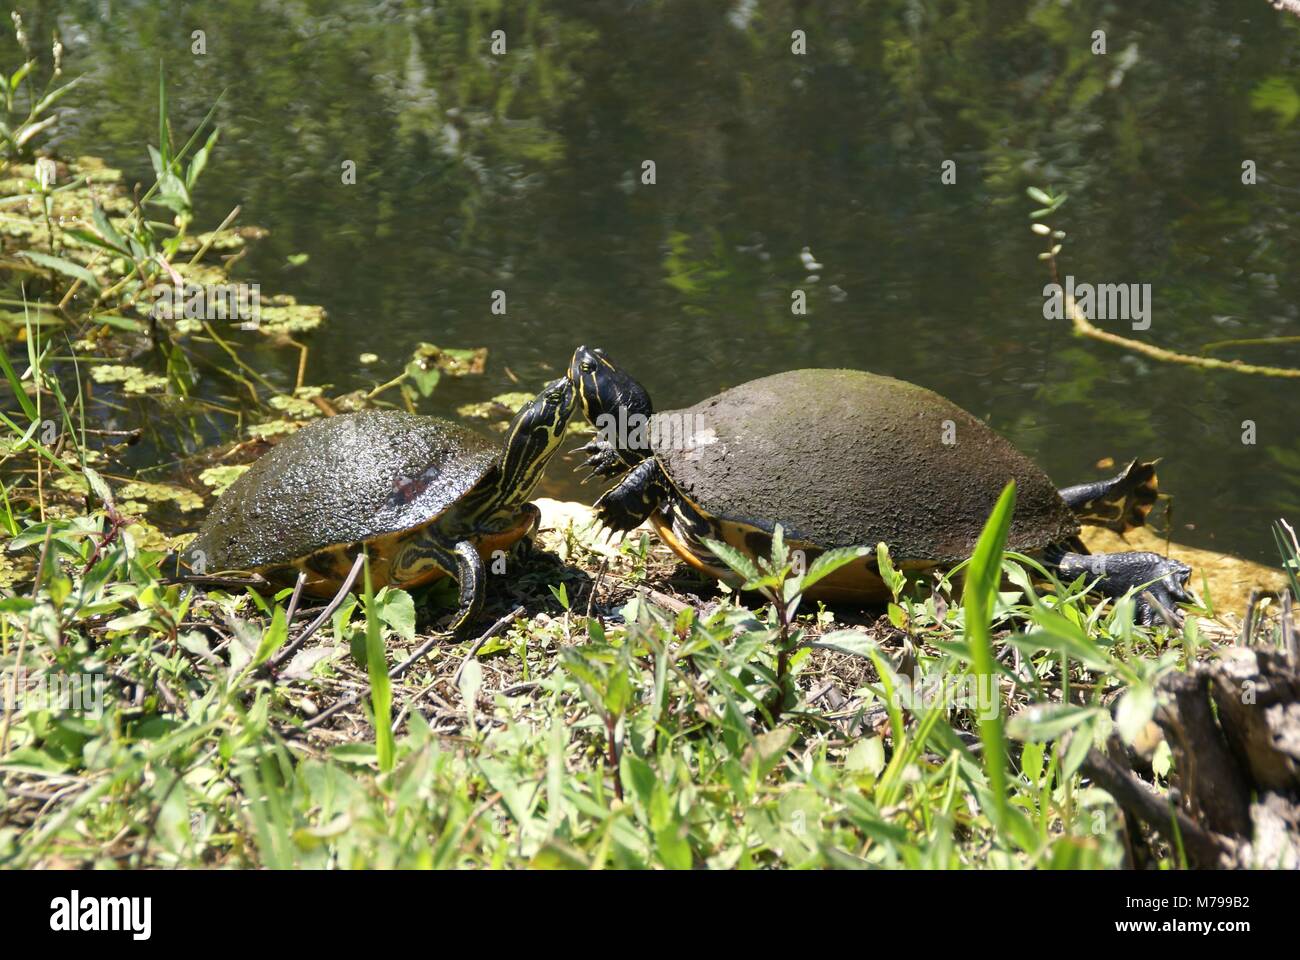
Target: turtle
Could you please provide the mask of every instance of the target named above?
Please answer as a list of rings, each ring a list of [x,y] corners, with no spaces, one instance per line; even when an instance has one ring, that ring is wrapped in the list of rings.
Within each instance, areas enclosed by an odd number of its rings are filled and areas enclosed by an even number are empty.
[[[1135,613],[1140,623],[1151,625],[1162,610],[1177,620],[1177,603],[1190,601],[1187,564],[1146,551],[1090,555],[1078,537],[1082,522],[1124,531],[1143,524],[1158,496],[1156,462],[1131,461],[1115,478],[1058,489],[1034,462],[982,421],[935,392],[906,381],[853,369],[804,369],[780,373],[737,385],[684,410],[656,413],[644,388],[600,349],[579,346],[569,370],[585,415],[598,435],[581,449],[594,476],[620,479],[595,502],[597,518],[612,531],[628,531],[648,520],[658,535],[685,563],[732,585],[740,581],[706,543],[724,543],[753,558],[767,557],[777,524],[788,546],[802,550],[807,563],[826,550],[887,543],[896,566],[911,571],[950,567],[969,557],[987,518],[1008,480],[1016,481],[1017,501],[1006,549],[1032,555],[1070,580],[1085,574],[1105,595],[1118,596],[1140,586]],[[872,552],[812,586],[809,598],[873,604],[890,597]]]
[[[450,574],[459,582],[459,606],[449,628],[457,634],[471,623],[484,603],[484,561],[532,533],[541,516],[529,499],[576,409],[576,388],[566,376],[550,382],[515,415],[501,444],[449,420],[392,410],[370,410],[330,417],[310,423],[262,456],[219,496],[193,541],[185,547],[180,560],[198,575],[231,570],[256,572],[271,584],[292,584],[304,573],[304,592],[318,597],[337,594],[361,550],[368,549],[372,585],[413,588]]]

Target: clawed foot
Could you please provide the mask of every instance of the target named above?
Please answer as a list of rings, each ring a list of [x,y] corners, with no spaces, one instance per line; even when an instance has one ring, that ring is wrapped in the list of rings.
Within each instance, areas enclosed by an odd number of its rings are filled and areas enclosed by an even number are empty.
[[[595,515],[600,525],[610,532],[611,537],[614,533],[624,533],[639,526],[645,518],[639,515],[639,502],[634,500],[630,501],[620,487],[615,487],[598,498],[594,506]]]
[[[1136,597],[1136,618],[1138,623],[1145,626],[1155,625],[1157,618],[1167,621],[1172,628],[1181,627],[1184,617],[1177,604],[1193,602],[1193,598],[1187,588],[1191,570],[1190,566],[1175,560],[1159,558],[1151,573],[1160,576]]]
[[[1070,580],[1081,575],[1097,579],[1096,588],[1110,597],[1121,597],[1131,589],[1137,589],[1135,617],[1139,624],[1149,626],[1163,620],[1176,629],[1181,625],[1182,617],[1177,604],[1195,601],[1186,586],[1192,570],[1187,564],[1150,552],[1124,552],[1126,553],[1086,555],[1074,553],[1063,554],[1056,563],[1064,579]]]
[[[570,452],[574,453],[579,452],[589,454],[588,459],[574,469],[591,469],[590,473],[581,482],[585,483],[594,477],[609,479],[626,471],[627,465],[615,447],[607,441],[597,438]]]

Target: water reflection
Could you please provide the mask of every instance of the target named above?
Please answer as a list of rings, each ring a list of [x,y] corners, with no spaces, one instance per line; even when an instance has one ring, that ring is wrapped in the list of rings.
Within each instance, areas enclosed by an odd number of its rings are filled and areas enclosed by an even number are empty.
[[[309,378],[341,392],[394,376],[420,341],[491,348],[486,377],[443,382],[424,407],[438,413],[515,388],[507,368],[528,388],[561,371],[575,343],[599,343],[634,370],[662,408],[683,405],[748,378],[801,366],[851,366],[908,378],[944,393],[1007,434],[1063,484],[1092,478],[1101,457],[1162,456],[1180,539],[1270,558],[1269,520],[1283,513],[1300,519],[1300,410],[1295,382],[1196,373],[1071,337],[1064,323],[1044,320],[1039,239],[1028,232],[1026,185],[1067,190],[1065,267],[1083,281],[1152,284],[1151,341],[1190,353],[1213,341],[1297,334],[1297,148],[1300,144],[1299,21],[1259,4],[1182,3],[1175,18],[1159,3],[925,2],[552,2],[514,5],[495,18],[468,0],[445,3],[245,0],[219,4],[64,0],[26,13],[34,34],[61,28],[70,72],[89,71],[91,90],[60,148],[100,154],[142,180],[155,130],[153,63],[165,59],[175,124],[193,126],[222,90],[222,143],[200,190],[200,222],[215,223],[235,205],[272,232],[241,265],[240,276],[326,307],[331,321],[312,338]],[[1300,348],[1242,348],[1242,359],[1297,366]],[[291,386],[296,355],[259,357]],[[557,460],[547,493],[579,494]],[[808,314],[791,315],[793,290],[806,290]],[[791,30],[806,31],[807,55],[791,52]],[[1258,184],[1242,185],[1242,161],[1257,163]],[[490,296],[506,290],[508,313],[492,315]],[[207,55],[191,55],[191,32],[202,28]],[[491,31],[505,31],[506,54],[491,53]],[[1241,443],[1245,420],[1257,424],[1258,444]],[[1106,31],[1107,54],[1092,53],[1094,30]],[[356,163],[356,185],[341,183],[343,162]],[[940,182],[943,162],[955,161],[955,183]],[[642,183],[645,160],[655,162],[655,184]]]

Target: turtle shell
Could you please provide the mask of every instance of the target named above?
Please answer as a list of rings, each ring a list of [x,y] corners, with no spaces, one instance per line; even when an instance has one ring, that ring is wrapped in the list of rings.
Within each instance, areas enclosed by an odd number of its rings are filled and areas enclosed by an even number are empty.
[[[493,467],[499,455],[499,446],[476,432],[442,419],[393,411],[372,410],[313,421],[262,456],[221,495],[186,553],[192,556],[201,551],[208,570],[247,570],[294,562],[326,547],[360,542],[429,524],[478,484]]]
[[[1017,485],[1017,501],[1008,548],[1028,552],[1070,538],[1079,529],[1074,517],[1042,470],[983,422],[932,391],[904,381],[854,370],[810,369],[782,373],[742,384],[685,409],[657,414],[651,420],[651,446],[674,486],[706,517],[771,531],[780,522],[788,538],[827,549],[886,542],[895,560],[954,563],[969,556],[1002,489],[1013,478]]]

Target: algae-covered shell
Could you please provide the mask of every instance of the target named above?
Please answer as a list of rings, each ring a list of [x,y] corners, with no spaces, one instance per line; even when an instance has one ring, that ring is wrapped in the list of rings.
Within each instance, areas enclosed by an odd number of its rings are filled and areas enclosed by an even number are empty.
[[[655,414],[651,431],[653,451],[677,489],[707,516],[770,531],[780,522],[788,538],[825,549],[887,542],[895,559],[954,563],[970,556],[984,523],[1008,480],[1017,481],[1017,501],[1008,548],[1031,552],[1075,535],[1079,524],[1042,470],[984,423],[930,390],[897,379],[851,370],[812,369],[786,372],[742,384],[685,409]]]
[[[202,556],[208,570],[251,569],[298,560],[325,547],[359,542],[429,524],[468,492],[490,471],[499,453],[498,445],[473,431],[441,419],[398,412],[373,410],[316,420],[277,445],[234,482],[217,501],[187,553]]]

